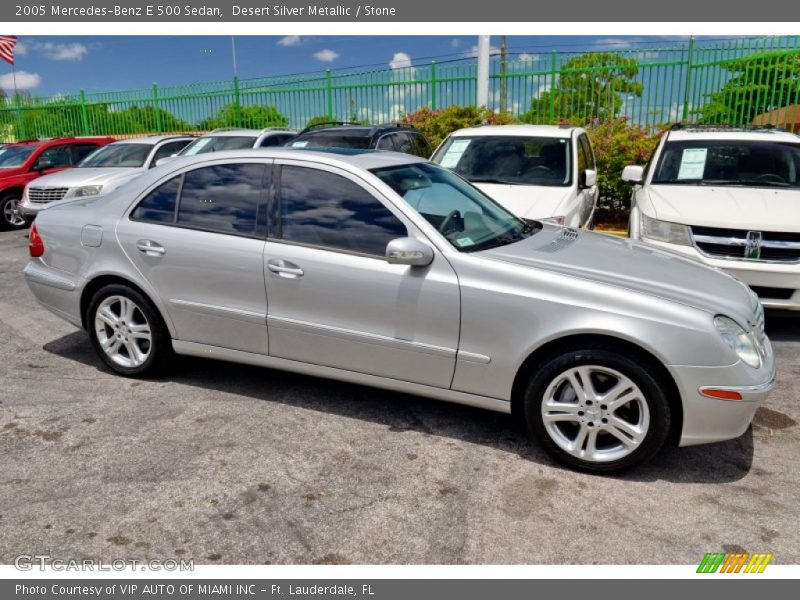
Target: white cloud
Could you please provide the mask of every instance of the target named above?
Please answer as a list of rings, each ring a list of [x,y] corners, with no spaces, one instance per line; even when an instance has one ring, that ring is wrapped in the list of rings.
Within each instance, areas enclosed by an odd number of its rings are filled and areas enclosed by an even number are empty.
[[[28,49],[27,45],[23,42],[18,41],[14,49],[15,55],[19,56],[23,56],[28,54]]]
[[[48,58],[58,61],[79,61],[88,53],[88,49],[84,44],[76,43],[65,44],[49,42],[35,44],[35,49],[41,52]]]
[[[328,63],[332,62],[338,58],[340,54],[332,50],[328,49],[324,49],[313,54],[313,57],[319,61]]]
[[[40,85],[41,81],[41,77],[36,73],[31,73],[24,71],[16,71],[16,84],[18,92],[32,89]],[[13,91],[14,87],[14,78],[13,73],[8,73],[0,76],[0,88]]]
[[[518,60],[523,61],[530,62],[534,62],[540,60],[540,55],[536,54],[524,53],[524,52],[518,55]]]
[[[632,40],[625,39],[619,38],[607,38],[596,41],[595,45],[599,47],[610,47],[617,50],[630,48],[632,44]]]
[[[407,53],[401,52],[395,52],[392,59],[389,63],[390,69],[397,69],[407,67],[411,67],[412,65],[411,57]]]
[[[452,48],[456,48],[460,47],[461,43],[461,40],[457,38],[455,38],[451,40],[450,45]]]
[[[302,41],[300,36],[294,35],[287,35],[280,39],[277,43],[277,45],[285,47],[291,47],[300,45]]]
[[[463,52],[461,56],[464,58],[476,58],[478,55],[478,46],[474,45],[470,50]],[[489,51],[490,56],[495,56],[500,54],[500,48],[495,46],[490,46]]]

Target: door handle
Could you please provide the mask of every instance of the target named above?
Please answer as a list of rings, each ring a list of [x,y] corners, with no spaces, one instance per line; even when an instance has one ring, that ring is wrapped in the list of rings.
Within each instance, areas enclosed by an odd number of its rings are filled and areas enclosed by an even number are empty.
[[[151,240],[143,240],[137,240],[136,246],[139,251],[149,256],[160,256],[164,255],[166,251],[164,247],[157,243]]]
[[[270,271],[279,275],[280,276],[290,278],[298,278],[304,275],[303,269],[291,262],[280,259],[271,259],[267,261],[267,267]]]

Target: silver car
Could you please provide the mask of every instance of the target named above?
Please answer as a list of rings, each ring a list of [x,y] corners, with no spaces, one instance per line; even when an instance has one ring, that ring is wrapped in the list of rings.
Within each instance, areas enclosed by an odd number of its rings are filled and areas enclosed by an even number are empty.
[[[108,196],[79,200],[42,211],[32,228],[26,278],[39,303],[87,332],[102,361],[122,376],[145,376],[168,364],[172,353],[247,363],[365,384],[514,414],[555,458],[572,467],[595,472],[614,472],[651,458],[667,440],[687,446],[729,439],[742,435],[774,381],[774,360],[757,297],[737,279],[678,255],[619,238],[517,218],[460,177],[432,163],[407,155],[384,152],[265,149],[182,157],[154,169]]]

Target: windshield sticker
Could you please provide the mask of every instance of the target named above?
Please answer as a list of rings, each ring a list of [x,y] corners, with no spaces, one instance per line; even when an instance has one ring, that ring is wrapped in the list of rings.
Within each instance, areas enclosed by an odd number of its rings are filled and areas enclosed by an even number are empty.
[[[460,247],[474,245],[474,241],[469,237],[463,237],[455,240],[455,243]]]
[[[292,145],[292,147],[300,148],[305,147],[307,146],[309,142],[307,141],[297,141],[299,142],[294,142]]]
[[[695,179],[702,179],[704,174],[708,148],[687,148],[683,150],[681,162],[677,178],[678,180]]]
[[[446,168],[452,168],[456,167],[465,151],[471,142],[471,139],[455,139],[448,148],[440,164]]]

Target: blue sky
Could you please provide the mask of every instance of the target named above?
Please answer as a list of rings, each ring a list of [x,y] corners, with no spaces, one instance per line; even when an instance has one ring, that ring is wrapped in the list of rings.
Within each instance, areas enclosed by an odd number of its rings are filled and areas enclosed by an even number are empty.
[[[164,86],[230,79],[232,73],[231,36],[21,36],[16,57],[17,79],[20,89],[27,89],[33,96],[73,92],[82,88],[89,92],[122,90],[146,87],[156,82]],[[417,64],[455,59],[470,55],[477,42],[477,36],[236,36],[238,76],[244,78],[312,72],[327,69],[342,69],[368,65],[387,67],[394,61],[398,64]],[[553,50],[578,51],[602,49],[653,48],[669,45],[685,38],[673,37],[535,36],[508,36],[510,53],[542,54]],[[11,85],[11,68],[5,63],[0,63],[0,85],[8,90]],[[499,45],[500,36],[493,36],[492,45]]]

